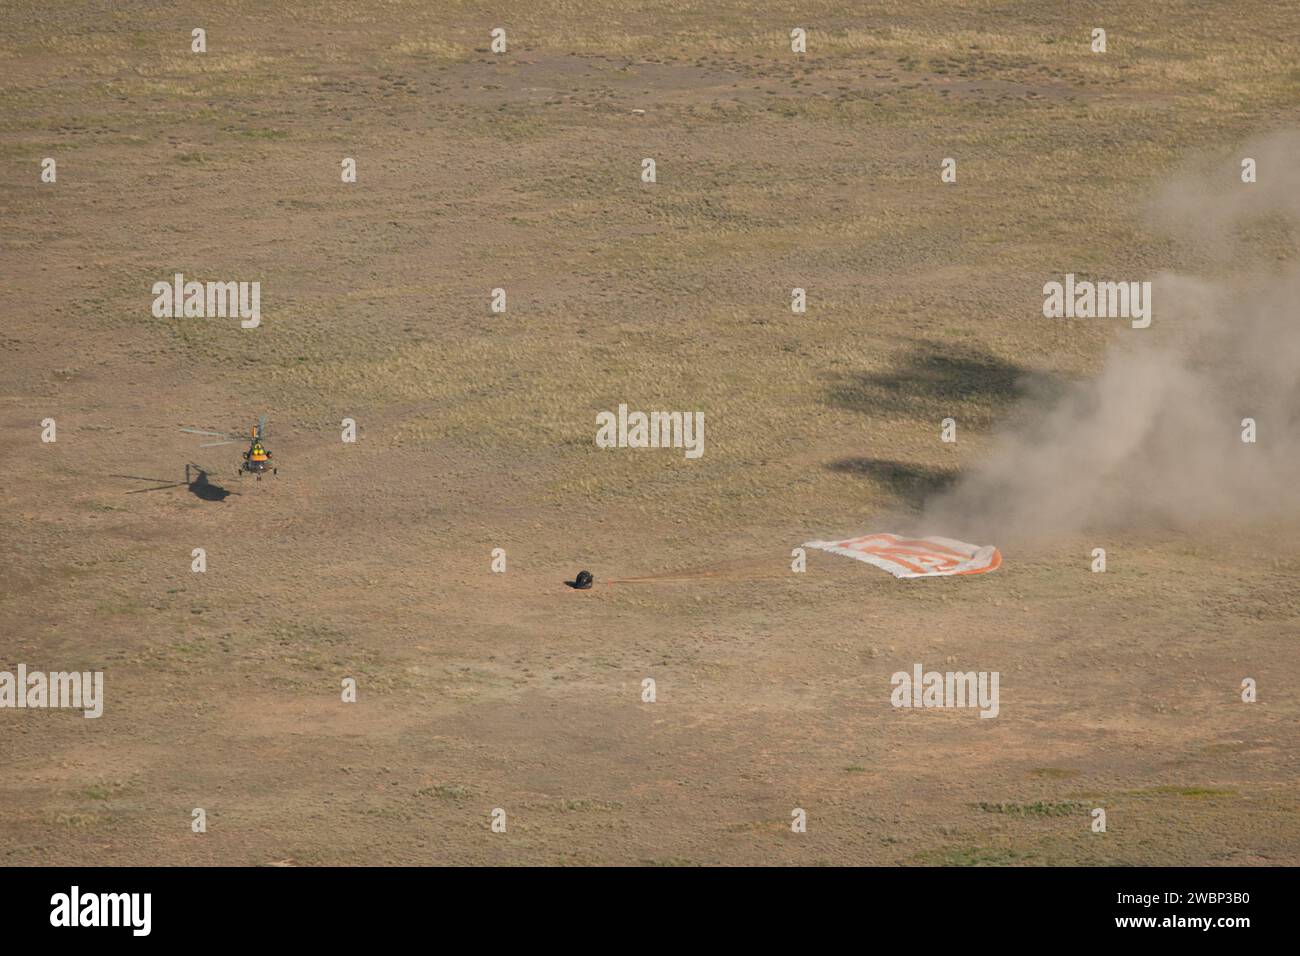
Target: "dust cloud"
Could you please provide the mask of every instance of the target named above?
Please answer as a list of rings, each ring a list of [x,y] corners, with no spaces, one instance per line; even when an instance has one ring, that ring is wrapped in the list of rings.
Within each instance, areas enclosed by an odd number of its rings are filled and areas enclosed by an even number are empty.
[[[1117,527],[1161,527],[1189,530],[1208,522],[1249,523],[1300,514],[1300,261],[1295,254],[1300,211],[1300,133],[1288,132],[1249,142],[1222,163],[1179,172],[1152,200],[1152,220],[1215,278],[1163,273],[1154,277],[1154,321],[1149,329],[1133,329],[1118,319],[1115,338],[1099,377],[1067,386],[1059,398],[1045,407],[1026,400],[996,433],[991,454],[926,504],[917,531],[994,542]],[[1258,182],[1242,183],[1240,161],[1247,156],[1257,160]],[[1256,422],[1257,442],[1242,442],[1245,418]],[[1151,276],[1117,274],[1116,279],[1143,280]],[[1109,321],[1036,318],[1032,321]]]

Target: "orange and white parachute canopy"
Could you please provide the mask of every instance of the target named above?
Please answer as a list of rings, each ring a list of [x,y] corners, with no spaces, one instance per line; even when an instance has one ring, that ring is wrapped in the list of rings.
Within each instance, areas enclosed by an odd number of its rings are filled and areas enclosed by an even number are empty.
[[[890,533],[879,533],[835,541],[806,541],[802,547],[820,549],[866,562],[889,572],[899,578],[979,574],[997,569],[1001,564],[1001,555],[996,547],[974,545],[943,537],[909,538]]]

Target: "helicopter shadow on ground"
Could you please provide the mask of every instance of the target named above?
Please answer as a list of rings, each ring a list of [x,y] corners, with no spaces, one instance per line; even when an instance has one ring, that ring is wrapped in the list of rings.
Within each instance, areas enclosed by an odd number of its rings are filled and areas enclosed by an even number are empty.
[[[970,346],[916,338],[898,363],[888,371],[841,374],[831,385],[825,397],[827,404],[878,418],[907,418],[931,422],[937,442],[941,420],[954,417],[962,427],[984,429],[1022,419],[1025,405],[1051,407],[1068,385],[1064,380]],[[951,488],[960,476],[959,470],[882,457],[849,457],[830,462],[824,467],[837,473],[856,475],[882,485],[894,498],[912,510],[919,509],[931,498]]]
[[[186,468],[186,477],[184,481],[172,482],[166,479],[127,475],[111,475],[110,477],[141,481],[161,482],[157,487],[139,489],[125,493],[134,494],[172,489],[184,486],[188,492],[205,501],[223,502],[228,496],[238,494],[210,481],[207,471],[187,463]]]
[[[936,421],[947,416],[961,417],[968,424],[986,427],[1028,398],[1039,404],[1054,404],[1067,385],[1060,377],[1014,362],[972,346],[916,339],[895,367],[885,371],[852,373],[836,377],[825,396],[829,405],[874,416],[906,416]]]
[[[871,479],[884,486],[894,498],[914,510],[920,509],[929,499],[952,487],[960,473],[955,469],[936,468],[893,460],[862,458],[847,458],[830,463],[827,467],[832,471]]]

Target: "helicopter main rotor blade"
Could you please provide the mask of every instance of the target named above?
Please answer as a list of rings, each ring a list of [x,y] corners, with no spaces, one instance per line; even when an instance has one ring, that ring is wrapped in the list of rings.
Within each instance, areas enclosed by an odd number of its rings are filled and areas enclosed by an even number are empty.
[[[188,482],[176,482],[178,483],[167,484],[152,488],[138,489],[138,490],[126,492],[126,494],[132,494],[156,491],[179,487],[184,487],[188,485]]]
[[[199,447],[202,448],[217,447],[237,443],[237,441],[233,439],[228,439],[222,441],[207,443],[201,443]]]
[[[226,433],[219,432],[187,427],[184,427],[179,430],[188,433],[210,436],[215,436],[225,438],[231,437]]]

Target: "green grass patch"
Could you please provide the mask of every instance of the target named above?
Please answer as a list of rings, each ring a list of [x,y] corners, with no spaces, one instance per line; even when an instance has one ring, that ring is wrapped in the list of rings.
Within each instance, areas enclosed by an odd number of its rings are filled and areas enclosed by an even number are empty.
[[[1045,767],[1041,768],[1035,768],[1030,771],[1031,776],[1047,779],[1069,779],[1078,776],[1079,771],[1071,769],[1051,767]]]
[[[1229,789],[1218,789],[1196,786],[1187,786],[1165,785],[1128,792],[1128,796],[1179,796],[1197,799],[1203,799],[1216,797],[1235,796],[1237,791]]]
[[[441,784],[423,788],[416,791],[416,797],[432,797],[443,800],[459,801],[470,796],[472,791],[467,787],[455,784]]]

